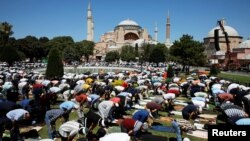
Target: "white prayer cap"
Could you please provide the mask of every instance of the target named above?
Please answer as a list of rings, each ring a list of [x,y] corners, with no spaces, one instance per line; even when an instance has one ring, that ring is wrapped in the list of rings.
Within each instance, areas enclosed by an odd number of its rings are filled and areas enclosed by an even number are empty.
[[[75,104],[74,107],[76,109],[80,108],[79,107],[79,105]]]
[[[186,137],[182,140],[185,141],[190,141],[190,139]]]

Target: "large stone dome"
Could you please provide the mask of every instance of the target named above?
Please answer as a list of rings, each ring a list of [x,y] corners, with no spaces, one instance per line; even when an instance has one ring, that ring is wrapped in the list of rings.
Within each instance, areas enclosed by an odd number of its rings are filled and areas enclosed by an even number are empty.
[[[132,26],[130,25],[135,26],[139,26],[135,21],[128,19],[122,21],[117,25],[120,26]]]
[[[220,21],[222,25],[224,28],[225,32],[227,32],[228,36],[233,37],[239,37],[239,35],[237,31],[237,29],[236,31],[233,27],[226,25],[226,23],[225,19],[223,19]],[[215,29],[219,29],[219,37],[223,37],[226,35],[224,35],[222,30],[221,29],[219,25],[210,30],[207,36],[208,37],[214,37],[214,31]]]
[[[239,48],[250,48],[250,38],[248,38],[248,39],[240,44],[239,43]]]
[[[238,32],[232,27],[228,26],[224,26],[225,31],[228,33],[228,36],[237,36],[235,37],[239,36]],[[214,37],[214,30],[216,29],[220,29],[219,32],[219,37],[224,37],[224,35],[222,31],[218,25],[217,27],[216,27],[209,31],[209,32],[207,36],[208,37]]]

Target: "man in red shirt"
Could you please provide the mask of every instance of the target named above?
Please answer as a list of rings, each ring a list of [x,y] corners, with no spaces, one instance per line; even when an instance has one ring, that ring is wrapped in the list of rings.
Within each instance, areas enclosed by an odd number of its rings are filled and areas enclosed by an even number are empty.
[[[80,118],[84,116],[83,110],[84,106],[83,107],[84,103],[88,102],[87,101],[87,95],[83,93],[79,92],[81,93],[76,94],[75,97],[75,101],[78,103],[79,107],[77,110],[78,116]]]
[[[218,94],[217,96],[220,103],[226,102],[227,101],[234,102],[234,98],[233,94],[227,93],[220,93],[222,94]]]
[[[134,135],[137,140],[139,137],[138,131],[139,132],[142,128],[143,130],[143,123],[137,120],[135,120],[131,118],[126,118],[121,122],[120,126],[121,128],[121,132],[127,133],[131,136],[132,135]]]

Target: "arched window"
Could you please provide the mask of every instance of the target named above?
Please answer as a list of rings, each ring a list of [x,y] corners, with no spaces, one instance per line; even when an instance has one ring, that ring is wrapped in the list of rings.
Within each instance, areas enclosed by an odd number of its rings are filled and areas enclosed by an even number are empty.
[[[136,40],[140,38],[134,33],[130,33],[132,32],[125,34],[124,36],[124,40]]]

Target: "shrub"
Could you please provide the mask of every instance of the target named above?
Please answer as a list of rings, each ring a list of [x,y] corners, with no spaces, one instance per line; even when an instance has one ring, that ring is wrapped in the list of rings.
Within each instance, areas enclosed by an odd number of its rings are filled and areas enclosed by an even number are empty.
[[[46,72],[46,77],[49,79],[58,79],[62,77],[64,73],[63,65],[63,61],[60,53],[58,49],[56,48],[54,48],[50,50],[48,58],[48,62]]]

